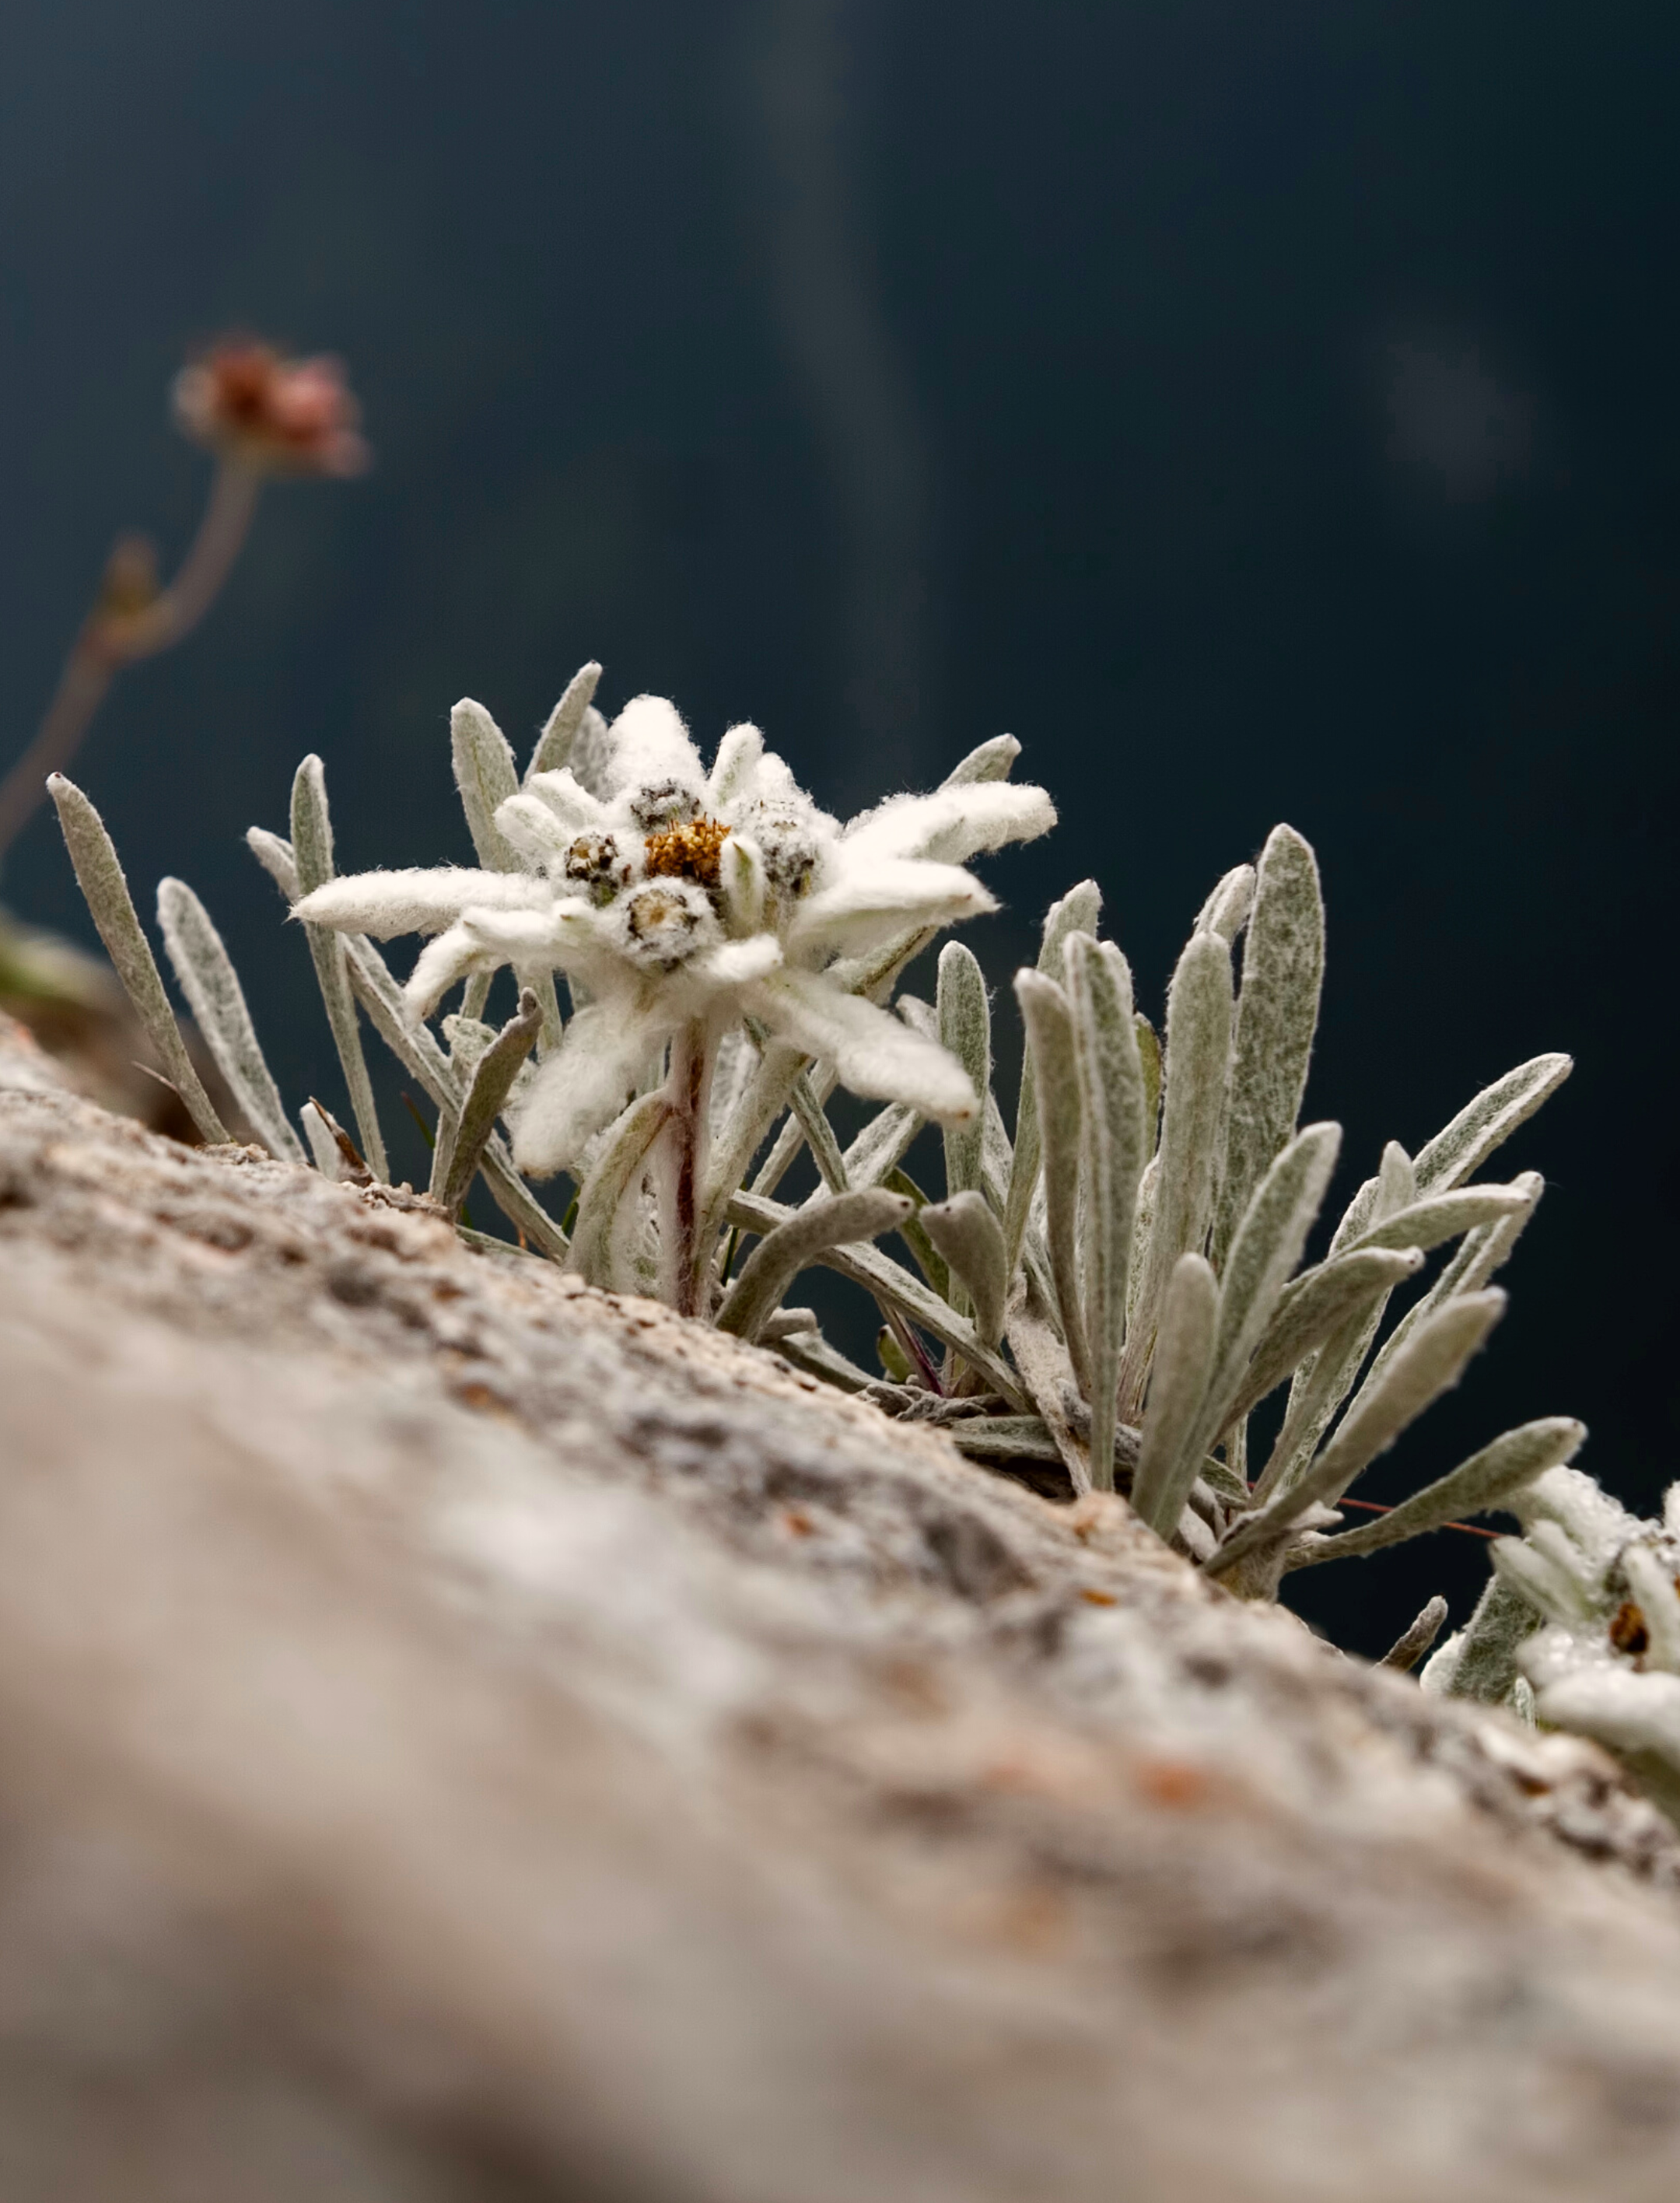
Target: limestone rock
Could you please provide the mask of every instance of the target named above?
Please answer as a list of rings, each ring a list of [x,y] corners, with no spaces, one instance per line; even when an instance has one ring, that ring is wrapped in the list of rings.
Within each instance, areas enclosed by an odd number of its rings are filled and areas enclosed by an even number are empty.
[[[1680,2185],[1680,1843],[1595,1749],[1435,1700],[1205,1586],[1111,1500],[1062,1509],[964,1462],[936,1432],[902,1426],[651,1304],[592,1294],[532,1258],[469,1254],[421,1202],[332,1185],[245,1149],[187,1150],[68,1094],[15,1033],[0,1053],[0,2194],[128,2203],[522,2203],[538,2197],[670,2203],[1317,2203],[1670,2198]]]

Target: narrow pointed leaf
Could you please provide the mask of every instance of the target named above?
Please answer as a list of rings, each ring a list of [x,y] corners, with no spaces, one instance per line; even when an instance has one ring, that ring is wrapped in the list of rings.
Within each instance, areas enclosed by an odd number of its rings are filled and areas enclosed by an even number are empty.
[[[1517,1654],[1523,1644],[1542,1626],[1545,1616],[1519,1587],[1496,1573],[1485,1588],[1459,1646],[1445,1648],[1452,1664],[1444,1694],[1495,1704],[1506,1703],[1518,1678]]]
[[[389,1181],[389,1168],[358,1028],[342,936],[323,926],[306,924],[304,929],[329,1025],[368,1166],[380,1181]],[[323,765],[313,753],[301,762],[294,779],[292,800],[292,841],[300,889],[305,895],[334,878],[333,846]]]
[[[1182,1255],[1169,1280],[1157,1342],[1132,1500],[1134,1509],[1164,1539],[1171,1539],[1199,1465],[1198,1432],[1205,1418],[1204,1404],[1214,1364],[1221,1311],[1220,1286],[1210,1265],[1198,1254]]]
[[[1298,1278],[1279,1302],[1225,1415],[1228,1426],[1246,1417],[1259,1402],[1355,1314],[1361,1314],[1421,1268],[1424,1257],[1415,1250],[1366,1249],[1338,1256]]]
[[[1425,1252],[1472,1229],[1527,1212],[1532,1203],[1518,1186],[1472,1187],[1424,1198],[1371,1226],[1354,1243],[1360,1247],[1412,1248]]]
[[[717,1328],[753,1342],[796,1275],[822,1253],[848,1242],[869,1239],[899,1225],[912,1205],[904,1197],[876,1188],[841,1194],[796,1212],[768,1233],[749,1257],[728,1293],[716,1319]]]
[[[1012,1278],[1019,1260],[1041,1162],[1041,1151],[1035,1069],[1030,1049],[1023,1051],[1012,1163],[1004,1213],[1007,1267]],[[1059,985],[1063,980],[1065,943],[1075,931],[1095,935],[1102,901],[1095,881],[1082,882],[1050,907],[1044,924],[1036,970]]]
[[[1403,1673],[1409,1672],[1430,1648],[1448,1616],[1447,1601],[1438,1594],[1431,1598],[1413,1622],[1377,1664]]]
[[[567,1267],[590,1284],[607,1290],[612,1285],[611,1259],[616,1220],[622,1202],[639,1185],[651,1149],[674,1113],[663,1088],[630,1104],[604,1136],[592,1169],[581,1187]]]
[[[1313,1544],[1294,1562],[1296,1567],[1365,1555],[1430,1532],[1454,1520],[1504,1506],[1512,1496],[1544,1471],[1570,1460],[1586,1438],[1585,1426],[1570,1418],[1547,1418],[1508,1431],[1453,1470],[1382,1515]]]
[[[458,1212],[479,1167],[484,1150],[520,1068],[537,1041],[542,1021],[541,1006],[533,990],[522,990],[516,1013],[478,1058],[454,1133],[437,1197],[452,1219]]]
[[[569,765],[576,737],[592,700],[603,670],[599,664],[591,660],[583,665],[568,684],[539,737],[525,776],[528,781],[536,772],[558,770]]]
[[[1123,1361],[1121,1390],[1123,1410],[1128,1412],[1141,1396],[1166,1279],[1182,1253],[1202,1250],[1211,1215],[1218,1131],[1224,1113],[1231,1057],[1232,993],[1229,950],[1220,935],[1205,932],[1194,934],[1179,960],[1170,991],[1164,1067],[1165,1098],[1153,1197],[1153,1217],[1146,1275]]]
[[[1223,1175],[1212,1238],[1213,1260],[1223,1273],[1225,1252],[1256,1184],[1296,1128],[1317,1020],[1324,953],[1323,912],[1316,862],[1310,845],[1291,828],[1281,824],[1269,836],[1259,861],[1243,955],[1241,985],[1236,1007],[1230,1106]]]
[[[869,1120],[845,1151],[841,1159],[846,1186],[858,1189],[883,1182],[902,1161],[925,1119],[912,1104],[892,1102]]]
[[[977,1097],[987,1096],[990,1084],[990,1020],[986,984],[976,959],[961,942],[950,942],[939,958],[937,1000],[940,1041],[966,1072]],[[970,1119],[944,1126],[946,1196],[966,1190],[981,1190],[982,1180],[983,1114],[978,1107]]]
[[[1222,878],[1206,901],[1195,922],[1195,930],[1217,932],[1229,944],[1234,944],[1250,915],[1254,901],[1257,875],[1254,866],[1246,864],[1234,868]]]
[[[513,873],[520,869],[517,856],[495,824],[495,814],[500,805],[520,792],[520,780],[511,747],[487,711],[472,699],[463,699],[452,708],[451,724],[452,762],[457,785],[479,861],[487,870]]]
[[[1046,1250],[1063,1333],[1076,1381],[1088,1397],[1091,1367],[1084,1325],[1077,1249],[1078,1196],[1082,1133],[1081,1095],[1071,1013],[1063,989],[1042,973],[1022,971],[1014,983],[1038,1095],[1046,1199]]]
[[[1006,779],[1021,751],[1021,744],[1014,735],[1004,735],[983,742],[966,755],[946,777],[940,786],[948,788]]]
[[[1572,1060],[1567,1054],[1555,1053],[1540,1055],[1518,1066],[1474,1098],[1418,1155],[1415,1165],[1419,1193],[1443,1192],[1458,1185],[1483,1164],[1486,1158],[1542,1105],[1571,1072]]]
[[[299,1113],[315,1168],[330,1183],[340,1183],[344,1173],[344,1163],[337,1145],[316,1104],[311,1101],[302,1105]]]
[[[1131,973],[1117,948],[1076,933],[1066,948],[1067,987],[1082,1121],[1085,1219],[1082,1306],[1090,1372],[1093,1477],[1100,1490],[1105,1474],[1111,1474],[1129,1273],[1138,1186],[1144,1164],[1144,1084],[1134,1024]]]
[[[245,842],[290,905],[299,900],[300,889],[296,863],[291,842],[266,830],[255,826],[248,830]]]
[[[1003,1336],[1007,1282],[1003,1230],[982,1196],[970,1190],[941,1203],[927,1205],[917,1220],[967,1290],[978,1335],[987,1346],[996,1349]]]
[[[47,783],[81,892],[134,1011],[203,1139],[214,1145],[231,1139],[191,1061],[165,991],[162,980],[132,900],[116,851],[97,810],[80,788],[61,774],[53,773]]]
[[[301,1164],[306,1160],[257,1040],[238,976],[214,922],[192,889],[179,879],[166,878],[159,883],[157,903],[159,924],[173,967],[194,1018],[248,1123],[275,1158]]]
[[[922,1224],[922,1214],[929,1205],[926,1193],[900,1168],[894,1168],[881,1182],[887,1190],[905,1196],[912,1204],[911,1212],[896,1228],[909,1247],[931,1289],[946,1301],[952,1299],[950,1266]]]

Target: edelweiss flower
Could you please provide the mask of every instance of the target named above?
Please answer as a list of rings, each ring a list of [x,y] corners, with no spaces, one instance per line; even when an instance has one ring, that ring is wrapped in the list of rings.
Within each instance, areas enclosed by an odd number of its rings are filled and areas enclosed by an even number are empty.
[[[515,1161],[539,1177],[574,1164],[588,1140],[618,1112],[653,1054],[684,1026],[698,1023],[714,1037],[747,1017],[809,1055],[831,1062],[844,1084],[863,1096],[909,1102],[938,1120],[964,1121],[978,1106],[968,1078],[949,1052],[846,986],[835,966],[917,930],[931,930],[996,908],[993,896],[963,865],[970,856],[1046,832],[1056,816],[1045,791],[992,779],[891,800],[844,827],[818,809],[752,725],[726,734],[709,773],[670,703],[649,695],[633,700],[610,728],[587,727],[568,768],[533,772],[493,817],[521,871],[433,870],[375,872],[333,881],[299,901],[296,914],[310,922],[386,936],[410,930],[431,934],[406,989],[411,1015],[428,1016],[457,980],[510,964],[522,980],[558,970],[588,997],[528,1087],[513,1122]]]

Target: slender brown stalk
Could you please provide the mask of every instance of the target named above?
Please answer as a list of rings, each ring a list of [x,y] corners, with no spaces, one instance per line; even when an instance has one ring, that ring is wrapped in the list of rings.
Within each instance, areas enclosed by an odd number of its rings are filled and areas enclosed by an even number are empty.
[[[100,598],[84,622],[65,664],[56,691],[32,743],[0,783],[0,857],[42,800],[48,775],[62,769],[74,757],[118,671],[124,666],[162,652],[183,639],[204,615],[224,584],[246,537],[260,492],[262,475],[236,458],[221,459],[197,531],[170,586],[137,605],[122,602],[118,590],[122,564],[133,573],[136,556],[130,542],[118,544]]]
[[[710,1053],[710,1037],[704,1020],[694,1020],[679,1031],[673,1041],[669,1089],[674,1109],[670,1134],[675,1147],[670,1222],[672,1231],[672,1279],[677,1309],[687,1316],[701,1313],[703,1257],[699,1235],[699,1209],[706,1160],[704,1154]]]

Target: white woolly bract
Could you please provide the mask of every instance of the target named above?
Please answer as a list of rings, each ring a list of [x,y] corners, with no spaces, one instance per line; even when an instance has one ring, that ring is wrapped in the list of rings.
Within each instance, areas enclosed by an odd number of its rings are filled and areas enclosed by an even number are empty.
[[[887,1013],[811,973],[787,969],[746,990],[745,1006],[780,1037],[811,1055],[832,1061],[842,1083],[860,1096],[912,1104],[936,1121],[961,1123],[972,1118],[979,1106],[972,1085],[961,1066],[944,1048],[913,1031]]]
[[[292,914],[309,923],[388,938],[406,932],[435,933],[457,921],[469,906],[499,909],[540,909],[551,901],[551,892],[541,881],[523,873],[496,873],[462,867],[381,871],[337,878],[315,889],[294,906]]]
[[[897,795],[852,823],[844,832],[849,854],[931,859],[956,865],[1014,842],[1036,839],[1056,824],[1057,812],[1046,792],[1040,787],[1002,782],[983,782],[941,789],[925,795]]]
[[[559,1048],[539,1068],[512,1120],[514,1157],[518,1168],[533,1176],[545,1177],[575,1162],[588,1142],[623,1107],[649,1058],[669,1037],[670,1022],[616,1002],[587,1007],[571,1019]]]

